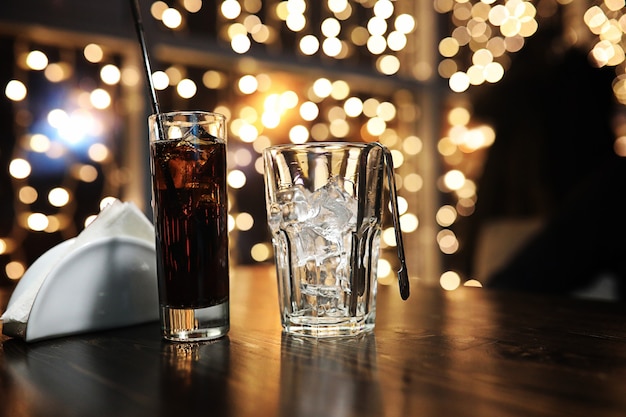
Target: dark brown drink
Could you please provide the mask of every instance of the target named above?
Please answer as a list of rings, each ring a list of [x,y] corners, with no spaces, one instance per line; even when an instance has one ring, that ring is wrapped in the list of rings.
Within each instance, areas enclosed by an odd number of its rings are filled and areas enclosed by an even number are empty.
[[[189,308],[196,309],[220,304],[228,300],[229,284],[227,209],[226,182],[226,145],[222,143],[194,138],[191,140],[160,140],[151,143],[151,156],[155,213],[156,250],[163,255],[157,257],[157,264],[161,306],[179,309]]]

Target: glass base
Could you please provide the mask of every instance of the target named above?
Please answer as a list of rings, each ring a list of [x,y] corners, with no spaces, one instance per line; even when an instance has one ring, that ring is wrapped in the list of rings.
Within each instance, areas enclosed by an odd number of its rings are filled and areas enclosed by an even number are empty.
[[[352,337],[371,332],[374,330],[374,317],[372,314],[370,317],[333,319],[328,318],[310,317],[295,316],[283,318],[283,331],[289,334],[308,337],[321,338],[329,338]]]
[[[161,306],[161,324],[162,336],[167,340],[178,342],[195,342],[215,339],[226,335],[229,330],[229,302],[227,301],[221,304],[204,308],[192,309],[178,309],[165,306]]]

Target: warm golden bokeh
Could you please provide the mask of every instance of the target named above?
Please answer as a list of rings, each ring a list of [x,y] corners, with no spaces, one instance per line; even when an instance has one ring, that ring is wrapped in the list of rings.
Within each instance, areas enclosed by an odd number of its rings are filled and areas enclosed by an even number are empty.
[[[446,80],[452,97],[460,97],[471,88],[500,82],[508,70],[512,55],[523,49],[528,38],[534,35],[544,20],[553,17],[558,7],[568,8],[570,1],[560,0],[433,0],[434,10],[449,20],[449,29],[433,43],[433,55],[440,54],[433,64],[419,58],[420,39],[415,35],[423,21],[415,12],[420,8],[389,0],[323,0],[247,1],[223,0],[216,10],[215,42],[238,60],[232,67],[188,64],[168,58],[167,62],[154,62],[152,77],[155,89],[181,107],[208,92],[219,99],[213,109],[227,116],[233,150],[230,154],[228,182],[232,191],[246,191],[247,186],[258,186],[262,168],[261,153],[266,147],[276,143],[336,140],[380,141],[392,150],[401,202],[401,226],[406,235],[418,233],[428,215],[439,228],[431,239],[441,254],[454,254],[462,244],[452,229],[458,220],[473,215],[479,192],[476,185],[484,153],[498,139],[492,127],[473,120],[471,105],[461,99],[441,115],[443,123],[438,137],[418,136],[415,126],[422,122],[421,87],[438,76]],[[32,91],[26,75],[37,73],[56,86],[78,77],[79,64],[87,64],[98,70],[68,87],[67,103],[49,107],[44,128],[20,136],[20,147],[9,164],[9,173],[15,184],[18,225],[27,231],[41,233],[69,233],[78,187],[103,182],[102,195],[112,194],[130,179],[116,158],[116,148],[103,133],[115,127],[112,114],[126,111],[134,103],[119,91],[142,82],[139,68],[111,53],[107,46],[87,40],[69,60],[60,45],[53,54],[35,44],[21,49],[16,61],[21,76],[7,82],[3,93],[16,107],[25,105]],[[588,43],[589,53],[598,66],[615,66],[614,97],[626,105],[626,76],[624,69],[625,0],[598,1],[584,13],[584,25],[590,37],[579,36],[570,42]],[[146,18],[166,34],[182,37],[194,31],[193,18],[209,6],[201,0],[187,0],[178,2],[152,1]],[[255,51],[274,51],[289,47],[290,61],[331,63],[329,72],[289,73],[261,67],[253,59]],[[415,163],[427,151],[438,162],[434,188],[452,198],[452,202],[441,203],[430,213],[420,212],[419,196],[431,181]],[[28,158],[34,154],[67,164],[65,183],[43,190],[30,183],[36,167]],[[240,234],[265,222],[232,202],[230,230]],[[398,84],[410,87],[386,92],[350,73],[371,72],[374,79],[399,78]],[[262,239],[249,243],[248,254],[256,263],[271,260],[271,246]],[[394,250],[378,265],[381,282],[393,282]],[[441,285],[450,290],[459,286],[462,278],[450,270],[441,276]],[[24,262],[20,258],[5,266],[14,279],[22,275]],[[396,246],[392,229],[386,228],[383,234],[383,250]],[[615,153],[626,157],[626,141],[623,136],[615,140]],[[74,149],[83,146],[86,158],[74,159]],[[2,245],[1,252],[10,254],[15,245]],[[80,221],[87,225],[96,213],[91,213]],[[47,203],[48,211],[30,206]],[[312,13],[314,7],[323,12]]]

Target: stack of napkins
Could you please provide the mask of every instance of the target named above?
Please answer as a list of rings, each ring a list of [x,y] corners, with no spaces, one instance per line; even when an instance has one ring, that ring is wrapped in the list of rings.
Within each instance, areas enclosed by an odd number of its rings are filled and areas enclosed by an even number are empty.
[[[32,341],[137,324],[158,319],[158,298],[156,272],[156,261],[153,225],[135,205],[117,200],[103,209],[93,222],[75,238],[65,241],[46,252],[29,267],[12,294],[6,311],[0,318],[3,322],[2,328],[5,335]]]

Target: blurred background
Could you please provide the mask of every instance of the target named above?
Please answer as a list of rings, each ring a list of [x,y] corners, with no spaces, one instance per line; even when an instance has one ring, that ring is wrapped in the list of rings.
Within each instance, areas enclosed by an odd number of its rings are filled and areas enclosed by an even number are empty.
[[[261,151],[276,143],[335,140],[381,142],[393,151],[410,277],[451,291],[462,285],[486,286],[492,281],[515,289],[517,279],[554,292],[573,293],[600,281],[605,298],[619,298],[618,283],[622,275],[621,184],[626,178],[620,163],[626,152],[626,77],[624,58],[626,15],[624,0],[451,0],[417,1],[363,0],[176,0],[164,1],[140,0],[151,62],[162,110],[210,109],[228,116],[231,255],[234,266],[272,263],[272,251],[265,219]],[[133,202],[151,218],[148,158],[147,117],[151,109],[129,2],[124,0],[89,2],[78,0],[22,0],[0,4],[0,282],[8,286],[18,281],[31,263],[52,246],[77,235],[112,197]],[[381,284],[394,284],[397,259],[390,213],[386,212],[379,276]],[[523,255],[516,265],[538,265],[518,278],[505,270]],[[558,272],[567,279],[562,282],[545,285]],[[568,280],[577,271],[585,276]]]

